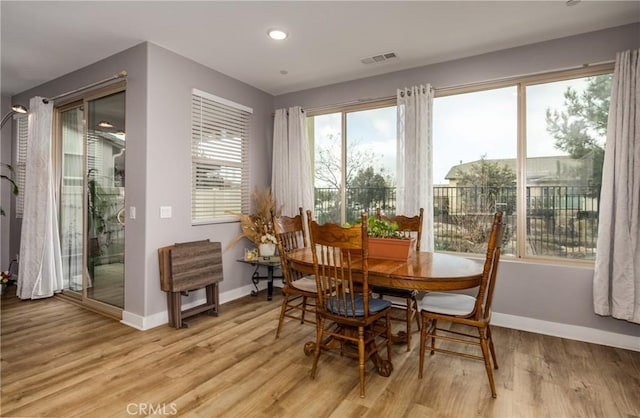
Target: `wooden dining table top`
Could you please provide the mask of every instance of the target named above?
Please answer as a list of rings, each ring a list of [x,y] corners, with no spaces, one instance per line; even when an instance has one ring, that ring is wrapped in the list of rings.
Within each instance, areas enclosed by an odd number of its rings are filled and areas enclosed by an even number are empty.
[[[424,291],[468,289],[479,285],[482,277],[483,269],[483,263],[460,256],[433,252],[413,252],[406,261],[387,260],[368,258],[369,271],[368,280],[369,285],[383,286],[401,289],[412,289]],[[307,247],[291,251],[286,256],[292,268],[307,274],[313,274],[313,257],[311,249]],[[354,264],[356,271],[361,263],[356,262]]]

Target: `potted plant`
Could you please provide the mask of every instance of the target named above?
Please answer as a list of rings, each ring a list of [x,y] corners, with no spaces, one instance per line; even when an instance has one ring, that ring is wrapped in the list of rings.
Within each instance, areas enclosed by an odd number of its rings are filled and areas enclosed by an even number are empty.
[[[407,237],[398,230],[398,224],[394,222],[389,222],[371,217],[367,219],[368,245],[368,253],[370,258],[393,260],[405,260],[409,257],[414,246],[415,237]]]
[[[415,238],[406,236],[400,231],[397,223],[378,219],[370,216],[367,220],[368,250],[368,256],[371,258],[389,260],[397,260],[404,261],[409,257],[414,246]],[[344,226],[351,226],[348,223]]]
[[[269,257],[274,255],[275,253],[277,241],[276,237],[270,233],[266,233],[261,236],[259,246],[258,244],[259,252],[260,256],[265,257]]]

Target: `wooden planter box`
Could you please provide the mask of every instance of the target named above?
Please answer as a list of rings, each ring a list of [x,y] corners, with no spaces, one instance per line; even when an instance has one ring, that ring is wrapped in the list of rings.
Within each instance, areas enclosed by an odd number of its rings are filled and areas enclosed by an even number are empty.
[[[406,239],[384,238],[370,238],[368,240],[368,252],[369,258],[404,261],[408,259],[415,246],[415,238]]]

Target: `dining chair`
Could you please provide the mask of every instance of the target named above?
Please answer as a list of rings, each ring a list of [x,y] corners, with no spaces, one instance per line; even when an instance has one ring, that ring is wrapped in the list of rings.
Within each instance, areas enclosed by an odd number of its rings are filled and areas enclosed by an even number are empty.
[[[311,211],[307,211],[309,230],[318,295],[317,306],[317,332],[311,377],[315,379],[320,352],[332,348],[339,348],[341,355],[351,355],[358,358],[361,397],[365,397],[365,360],[372,359],[380,375],[389,376],[393,368],[391,361],[391,329],[390,322],[391,302],[370,297],[368,282],[368,255],[367,216],[363,212],[361,225],[344,228],[338,225],[329,223],[321,225],[311,219]],[[384,344],[386,348],[387,356],[386,360],[381,358],[380,352]]]
[[[431,356],[437,351],[484,361],[486,370],[490,385],[493,399],[497,397],[493,376],[491,360],[488,355],[490,351],[494,369],[498,369],[494,345],[490,328],[491,308],[501,250],[503,229],[502,212],[497,212],[494,216],[488,242],[486,256],[481,281],[476,296],[455,293],[437,292],[431,292],[424,296],[419,305],[421,311],[422,323],[420,346],[419,378],[423,377],[424,358],[428,338],[431,338],[430,351]],[[445,349],[435,346],[436,338],[455,343],[468,344],[481,347],[482,356]],[[477,329],[478,335],[460,332],[455,329],[438,328],[438,321],[449,321],[453,325],[458,324],[472,327]],[[427,330],[428,321],[431,322]]]
[[[418,329],[420,331],[420,318],[418,314],[418,292],[415,290],[396,289],[378,286],[374,286],[372,290],[379,295],[380,298],[390,300],[395,312],[401,312],[401,316],[392,314],[391,319],[405,323],[406,329],[406,338],[407,352],[411,349],[412,322],[415,317]],[[399,232],[407,237],[415,237],[415,251],[420,251],[420,243],[422,235],[422,229],[424,208],[420,208],[419,215],[411,217],[401,215],[391,216],[383,216],[379,207],[375,213],[378,219],[397,223]]]
[[[283,322],[285,317],[298,320],[302,323],[310,323],[315,324],[315,310],[317,291],[315,277],[303,274],[292,268],[286,256],[290,251],[300,248],[307,247],[307,237],[305,231],[303,210],[300,206],[299,214],[293,217],[281,216],[276,216],[271,212],[273,226],[279,252],[284,280],[284,286],[282,290],[284,297],[282,302],[278,325],[275,338],[279,338]]]

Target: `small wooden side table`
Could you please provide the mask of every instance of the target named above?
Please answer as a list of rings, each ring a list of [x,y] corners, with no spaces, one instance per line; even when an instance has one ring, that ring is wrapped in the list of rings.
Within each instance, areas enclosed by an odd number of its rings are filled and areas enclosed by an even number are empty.
[[[158,249],[159,255],[161,289],[167,293],[167,298],[169,321],[169,325],[176,328],[188,327],[184,319],[204,312],[217,316],[219,312],[219,291],[218,284],[223,278],[221,243],[204,240],[177,244]],[[206,302],[202,304],[186,310],[182,311],[182,295],[190,291],[204,288],[206,293]]]

